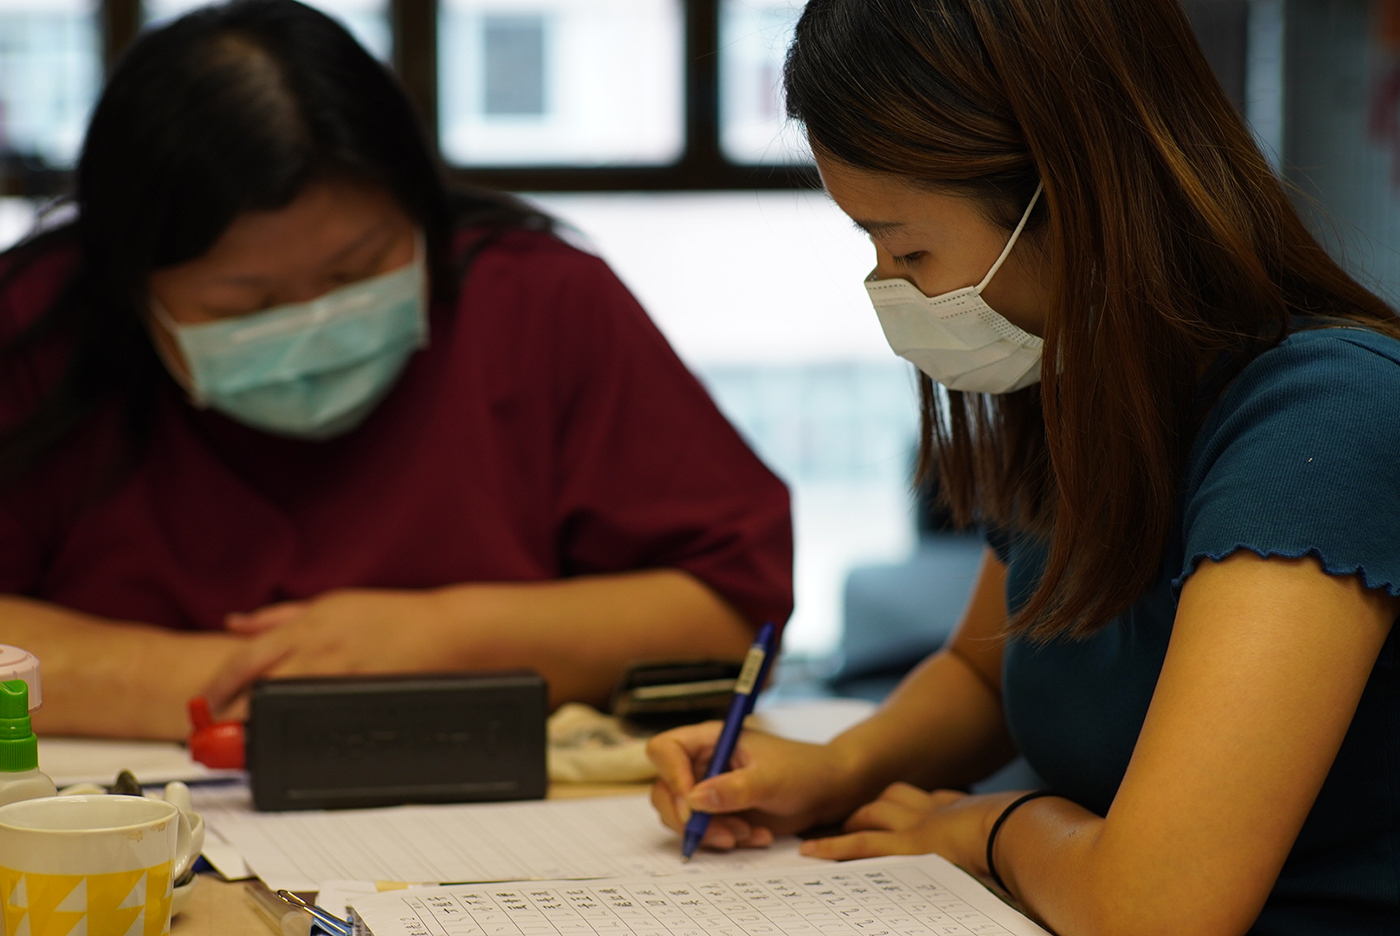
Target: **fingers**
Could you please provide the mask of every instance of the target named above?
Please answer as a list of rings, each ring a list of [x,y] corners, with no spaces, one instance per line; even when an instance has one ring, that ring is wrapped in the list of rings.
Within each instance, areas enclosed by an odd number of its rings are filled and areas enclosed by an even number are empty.
[[[249,642],[244,649],[233,655],[210,681],[202,693],[214,711],[218,711],[225,708],[257,678],[272,669],[293,652],[294,647],[289,643],[267,637]]]
[[[243,634],[260,634],[289,622],[304,613],[308,603],[303,601],[291,601],[270,605],[248,613],[236,612],[226,615],[225,624],[230,631]]]
[[[652,738],[647,744],[647,755],[656,767],[661,781],[676,793],[688,793],[695,784],[696,763],[707,763],[722,727],[720,722],[708,722],[697,725],[687,726],[662,733]]]
[[[885,801],[903,806],[910,809],[928,809],[933,795],[907,783],[901,782],[896,782],[887,787],[881,794],[880,799]]]
[[[748,847],[768,847],[774,840],[774,833],[765,826],[757,825],[744,818],[731,815],[712,815],[701,845],[708,849],[724,851]]]
[[[752,823],[739,816],[712,816],[702,843],[705,847],[718,850],[728,850],[738,847],[768,847],[774,840],[774,834],[770,829]],[[651,801],[663,823],[677,833],[683,833],[691,812],[684,802],[684,798],[673,793],[666,784],[658,781],[651,788]]]
[[[932,815],[966,797],[965,793],[948,790],[923,791],[906,783],[896,783],[885,789],[878,799],[856,810],[842,826],[848,831],[877,830],[908,832],[928,820]]]
[[[748,799],[749,782],[743,776],[735,783],[735,772],[722,775],[697,788],[694,783],[697,770],[707,764],[721,726],[717,721],[673,730],[654,737],[648,744],[648,755],[658,769],[659,777],[650,790],[650,799],[664,825],[677,832],[683,832],[695,808],[705,808],[707,812],[722,811],[725,802],[742,803]],[[767,827],[755,824],[749,818],[732,815],[712,815],[702,842],[703,847],[718,850],[728,850],[738,847],[766,847],[774,841],[774,832]],[[693,802],[698,790],[699,799],[719,806],[702,807]],[[735,811],[747,808],[738,804]]]
[[[665,782],[658,780],[652,784],[650,794],[651,802],[663,824],[677,833],[683,832],[685,825],[689,818],[690,811],[685,805],[683,797],[676,795]]]
[[[852,814],[842,826],[848,832],[872,830],[903,832],[914,828],[928,814],[925,809],[912,809],[902,804],[881,799],[865,805]]]
[[[712,816],[702,843],[705,847],[718,850],[729,850],[739,847],[756,846],[755,837],[757,829],[748,822],[736,816]],[[766,844],[771,844],[772,836],[768,832]]]
[[[822,780],[830,774],[820,757],[822,748],[780,740],[756,731],[742,734],[732,762],[733,769],[697,783],[697,778],[707,771],[722,726],[718,721],[668,731],[651,739],[647,753],[659,771],[658,787],[653,789],[652,801],[665,824],[680,831],[694,811],[712,815],[704,845],[724,849],[742,846],[762,847],[772,843],[774,835],[808,827],[818,818],[814,806],[829,785]]]
[[[926,792],[906,783],[897,782],[886,788],[878,799],[860,808],[849,817],[843,826],[847,831],[880,830],[900,832],[911,830],[927,817],[930,812],[961,796],[949,791]]]
[[[232,702],[223,710],[217,713],[220,720],[242,721],[246,722],[249,717],[249,696],[245,693],[234,698]]]
[[[692,789],[686,797],[686,801],[692,809],[715,813],[737,812],[760,807],[767,785],[762,780],[757,769],[751,767],[743,767],[703,781]]]
[[[807,856],[840,861],[882,856],[921,853],[914,839],[906,833],[882,831],[860,831],[852,834],[808,841],[802,844],[800,853]]]
[[[750,824],[748,839],[741,843],[743,847],[758,848],[765,848],[771,845],[775,839],[775,833],[766,826]]]

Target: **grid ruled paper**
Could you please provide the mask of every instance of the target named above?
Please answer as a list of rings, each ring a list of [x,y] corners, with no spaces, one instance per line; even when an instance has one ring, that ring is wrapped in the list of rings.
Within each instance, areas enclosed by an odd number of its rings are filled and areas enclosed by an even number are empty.
[[[650,879],[443,887],[375,895],[352,901],[357,936],[1049,936],[1048,932],[996,898],[977,881],[938,856],[879,858],[817,868],[691,879]]]

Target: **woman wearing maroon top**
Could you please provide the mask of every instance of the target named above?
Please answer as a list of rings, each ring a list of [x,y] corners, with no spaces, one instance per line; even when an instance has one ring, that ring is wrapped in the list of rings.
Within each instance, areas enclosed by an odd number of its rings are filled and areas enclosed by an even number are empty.
[[[604,263],[555,239],[546,219],[501,196],[448,194],[405,99],[384,70],[328,18],[289,0],[249,0],[194,13],[141,39],[122,60],[97,106],[77,174],[77,220],[49,228],[0,259],[0,642],[32,649],[45,665],[43,731],[161,737],[184,733],[183,701],[198,692],[233,708],[258,676],[532,666],[548,678],[554,699],[602,700],[628,660],[742,653],[755,622],[785,619],[791,608],[791,536],[786,491],[745,446]]]

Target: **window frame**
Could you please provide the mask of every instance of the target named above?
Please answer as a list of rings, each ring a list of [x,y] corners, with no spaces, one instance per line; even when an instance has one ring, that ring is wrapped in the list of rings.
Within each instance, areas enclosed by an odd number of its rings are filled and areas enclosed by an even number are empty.
[[[512,167],[446,167],[452,181],[509,191],[542,192],[773,190],[819,188],[819,181],[813,167],[797,165],[746,165],[734,163],[724,156],[720,140],[719,31],[721,0],[684,0],[684,112],[685,146],[679,159],[670,165],[601,167],[575,166]],[[390,22],[393,41],[392,65],[420,113],[435,150],[439,142],[437,43],[438,0],[390,0]],[[108,71],[141,29],[142,0],[99,0],[105,66]]]

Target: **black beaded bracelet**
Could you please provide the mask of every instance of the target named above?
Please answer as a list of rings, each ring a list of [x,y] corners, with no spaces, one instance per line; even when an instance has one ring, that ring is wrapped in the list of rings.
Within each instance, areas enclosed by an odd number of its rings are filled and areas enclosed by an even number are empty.
[[[998,832],[1009,817],[1014,811],[1026,803],[1035,799],[1055,795],[1051,790],[1041,790],[1027,793],[1022,795],[1005,807],[993,825],[988,837],[986,852],[986,862],[989,874],[992,879],[1003,892],[1009,893],[1009,890],[995,867],[993,856],[994,843]]]

